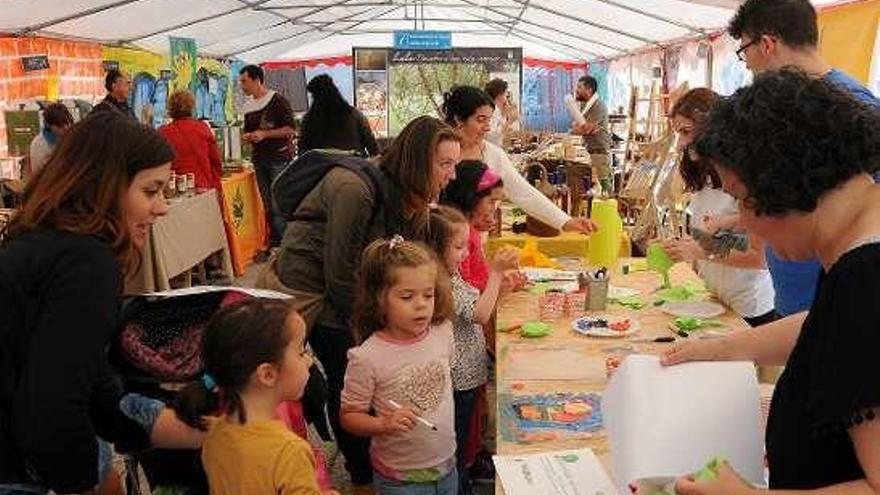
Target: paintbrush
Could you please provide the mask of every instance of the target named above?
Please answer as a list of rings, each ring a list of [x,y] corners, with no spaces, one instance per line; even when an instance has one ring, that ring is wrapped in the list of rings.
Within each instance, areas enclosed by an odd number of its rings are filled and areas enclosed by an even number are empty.
[[[434,431],[438,431],[438,428],[432,423],[428,421],[422,417],[414,414],[417,421],[430,428]],[[388,399],[388,403],[397,410],[404,408],[400,404],[393,400]]]

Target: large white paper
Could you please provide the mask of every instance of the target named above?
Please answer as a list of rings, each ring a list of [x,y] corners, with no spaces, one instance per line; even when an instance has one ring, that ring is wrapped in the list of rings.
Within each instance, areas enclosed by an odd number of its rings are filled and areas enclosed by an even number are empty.
[[[665,368],[661,366],[657,356],[634,355],[625,359],[606,389],[602,403],[603,419],[610,443],[615,481],[623,490],[631,482],[645,478],[676,477],[696,472],[714,457],[724,457],[740,475],[755,484],[763,484],[763,443],[760,426],[760,403],[757,379],[753,364],[745,362],[713,362],[691,363]]]
[[[492,456],[506,495],[614,495],[618,493],[607,474],[590,448],[578,450],[557,451],[538,454],[499,456]]]
[[[256,298],[271,299],[293,299],[290,295],[271,290],[229,286],[195,286],[191,287],[166,291],[144,294],[149,297],[176,297],[222,291],[234,291],[246,294]]]

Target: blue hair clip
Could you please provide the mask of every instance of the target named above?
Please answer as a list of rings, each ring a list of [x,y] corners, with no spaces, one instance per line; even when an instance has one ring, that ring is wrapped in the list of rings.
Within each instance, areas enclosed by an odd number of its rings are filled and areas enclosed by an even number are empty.
[[[209,374],[205,373],[202,378],[202,382],[206,389],[211,392],[215,392],[218,388],[217,384],[213,378]]]

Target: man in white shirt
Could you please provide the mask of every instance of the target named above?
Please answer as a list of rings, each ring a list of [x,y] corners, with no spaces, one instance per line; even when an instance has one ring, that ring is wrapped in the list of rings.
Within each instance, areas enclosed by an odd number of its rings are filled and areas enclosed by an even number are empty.
[[[611,138],[607,107],[598,95],[598,84],[595,78],[588,76],[583,76],[578,80],[575,96],[578,102],[583,104],[581,111],[584,121],[573,126],[572,133],[583,136],[584,145],[590,155],[592,168],[604,191],[610,192],[612,185],[612,175],[610,154]]]

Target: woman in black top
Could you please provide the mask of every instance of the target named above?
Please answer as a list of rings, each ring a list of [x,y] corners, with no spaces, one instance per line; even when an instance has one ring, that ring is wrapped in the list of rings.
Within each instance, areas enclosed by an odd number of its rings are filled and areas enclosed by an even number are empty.
[[[353,151],[362,156],[377,156],[379,152],[374,135],[367,120],[361,112],[349,104],[342,96],[330,76],[323,74],[315,77],[308,83],[307,88],[312,96],[312,103],[303,120],[301,135],[298,144],[299,151],[303,152],[313,149],[333,149]]]
[[[765,239],[785,260],[819,259],[825,269],[808,316],[794,316],[770,324],[757,331],[744,331],[719,340],[688,343],[672,348],[662,359],[667,365],[696,360],[752,360],[761,365],[786,365],[774,393],[766,435],[771,490],[786,494],[809,490],[822,494],[880,494],[880,421],[875,420],[880,404],[880,376],[874,367],[880,340],[880,191],[869,174],[880,169],[880,112],[857,101],[828,82],[798,72],[784,71],[759,76],[752,86],[739,90],[731,99],[722,101],[711,115],[709,127],[698,144],[698,153],[714,162],[726,191],[739,200],[742,226]],[[726,466],[717,481],[704,483],[681,479],[677,488],[681,495],[747,494],[754,493]]]
[[[201,435],[179,424],[170,409],[140,396],[124,395],[104,353],[116,329],[124,270],[139,258],[137,248],[145,243],[151,224],[168,209],[163,193],[173,158],[172,149],[158,133],[114,112],[92,114],[66,134],[53,155],[27,186],[22,206],[8,225],[0,252],[0,493],[44,493],[50,489],[58,493],[91,493],[100,485],[112,485],[115,477],[110,466],[109,440],[120,450],[142,449],[152,444],[168,447],[197,446]]]

